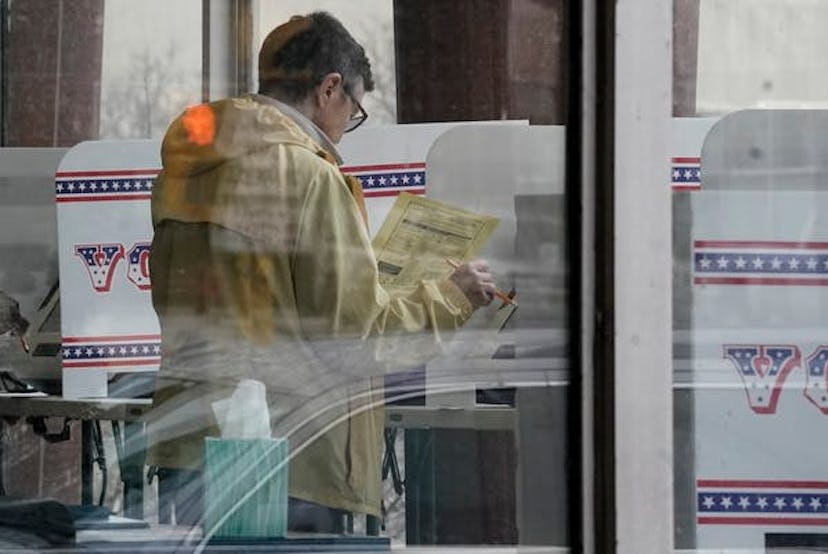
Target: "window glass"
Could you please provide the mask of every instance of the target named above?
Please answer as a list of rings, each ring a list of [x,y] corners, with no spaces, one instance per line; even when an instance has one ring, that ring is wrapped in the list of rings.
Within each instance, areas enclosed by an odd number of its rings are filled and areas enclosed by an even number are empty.
[[[36,1],[2,1],[2,139],[0,153],[0,250],[0,367],[3,390],[24,398],[23,405],[4,397],[3,449],[0,494],[25,499],[54,499],[68,505],[89,504],[89,508],[76,508],[74,513],[92,514],[91,505],[100,502],[117,513],[139,519],[155,510],[154,487],[146,487],[146,512],[124,505],[124,481],[131,481],[129,497],[142,490],[143,468],[134,465],[131,474],[118,462],[124,435],[115,433],[106,413],[94,411],[94,401],[63,402],[54,413],[37,396],[61,394],[62,311],[58,249],[60,233],[56,213],[56,175],[70,147],[87,140],[160,137],[173,116],[198,99],[200,88],[201,46],[201,2],[195,0],[170,3],[110,1],[51,2]],[[106,232],[98,232],[102,213],[120,217],[112,202],[95,203],[77,228],[95,242],[107,242]],[[45,544],[37,531],[20,531],[20,542],[6,541],[10,528],[4,523],[1,541],[4,549],[19,545],[37,548]],[[124,158],[108,154],[94,156],[95,168],[121,169]],[[105,420],[99,425],[81,424],[80,419],[97,415]],[[93,184],[82,176],[75,183],[79,187]],[[96,185],[115,182],[111,177],[95,180]],[[118,387],[111,387],[109,393],[118,396]],[[155,160],[144,169],[158,168]],[[107,517],[99,508],[96,518]]]
[[[80,3],[10,2],[5,40],[3,142],[7,146],[70,146],[82,140],[99,138],[157,138],[162,135],[169,121],[186,106],[199,100],[201,87],[201,3],[196,0],[166,3],[155,0],[138,3],[121,0],[99,0]]]
[[[810,439],[824,424],[825,381],[824,348],[825,309],[823,249],[828,238],[819,214],[825,201],[824,178],[828,154],[822,146],[826,127],[824,72],[816,53],[824,47],[825,4],[806,0],[744,2],[704,0],[697,3],[676,1],[674,89],[676,95],[673,144],[675,428],[676,546],[690,551],[719,552],[806,550],[825,546],[825,471],[817,462],[820,447]]]
[[[722,115],[739,109],[758,108],[822,108],[826,107],[825,79],[820,60],[812,54],[826,49],[828,39],[822,31],[820,23],[828,16],[828,6],[817,0],[782,1],[778,0],[702,0],[699,5],[698,50],[698,98],[697,111],[699,115]]]
[[[198,0],[171,2],[153,0],[139,3],[122,0],[106,0],[104,8],[103,51],[101,70],[100,139],[136,138],[160,138],[172,119],[187,106],[199,102],[201,94],[201,4]]]
[[[581,396],[570,384],[565,200],[564,7],[556,2],[423,3],[416,0],[237,2],[230,12],[200,1],[91,0],[76,2],[6,2],[11,28],[4,61],[11,77],[4,91],[4,145],[54,148],[0,149],[1,236],[7,255],[0,264],[0,384],[23,398],[0,405],[4,428],[0,492],[16,498],[53,498],[94,531],[78,533],[78,542],[134,540],[172,551],[184,542],[270,540],[285,535],[304,549],[320,541],[347,549],[513,545],[567,551],[577,491],[571,403]],[[202,9],[213,7],[211,56],[247,61],[265,49],[274,72],[255,75],[264,85],[235,98],[199,104],[202,87]],[[295,22],[266,38],[292,15],[324,10],[340,21],[369,58],[374,89],[363,93],[366,73],[349,40],[330,42],[341,31],[323,16]],[[36,17],[47,31],[31,40],[55,58],[26,73],[23,60]],[[343,65],[309,83],[303,63],[318,51]],[[55,537],[29,528],[8,538],[9,545],[32,547]],[[330,26],[315,42],[294,42],[320,21]]]

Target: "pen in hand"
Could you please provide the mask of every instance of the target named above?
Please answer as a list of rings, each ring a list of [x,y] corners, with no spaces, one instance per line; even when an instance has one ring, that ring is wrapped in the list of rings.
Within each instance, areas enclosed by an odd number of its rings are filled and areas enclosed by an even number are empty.
[[[513,297],[515,295],[505,293],[498,289],[493,290],[493,295],[498,298],[504,303],[508,304],[517,305]],[[462,264],[459,263],[449,258],[446,258],[445,261],[455,270],[459,268]]]

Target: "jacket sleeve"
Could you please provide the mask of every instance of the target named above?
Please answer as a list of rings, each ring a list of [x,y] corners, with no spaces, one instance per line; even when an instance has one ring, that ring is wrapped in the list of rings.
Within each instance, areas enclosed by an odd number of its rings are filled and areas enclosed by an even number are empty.
[[[472,313],[472,307],[462,291],[450,281],[423,281],[412,291],[403,295],[392,295],[380,285],[376,261],[368,234],[354,199],[338,172],[332,167],[323,169],[310,180],[302,211],[294,256],[292,262],[300,321],[307,338],[319,343],[331,343],[337,352],[370,345],[375,361],[409,365],[422,362],[429,357],[441,339],[441,333],[455,329],[464,323]],[[362,342],[363,346],[348,343]]]

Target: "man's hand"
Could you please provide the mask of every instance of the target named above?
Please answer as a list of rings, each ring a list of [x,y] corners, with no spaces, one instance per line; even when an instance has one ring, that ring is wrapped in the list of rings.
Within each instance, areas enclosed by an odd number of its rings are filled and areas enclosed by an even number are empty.
[[[474,260],[457,268],[450,278],[464,293],[472,305],[475,309],[490,304],[494,296],[496,285],[490,272],[488,263],[483,260]]]

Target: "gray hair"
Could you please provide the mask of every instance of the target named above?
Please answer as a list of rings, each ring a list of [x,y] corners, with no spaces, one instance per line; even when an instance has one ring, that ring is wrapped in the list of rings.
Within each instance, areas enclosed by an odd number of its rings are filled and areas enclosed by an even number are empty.
[[[361,81],[366,92],[373,90],[374,84],[370,63],[362,46],[352,37],[339,20],[328,13],[319,11],[305,16],[295,16],[288,22],[274,29],[266,38],[259,53],[259,89],[261,93],[275,93],[288,102],[302,101],[330,72],[342,74],[344,90],[350,94]]]

